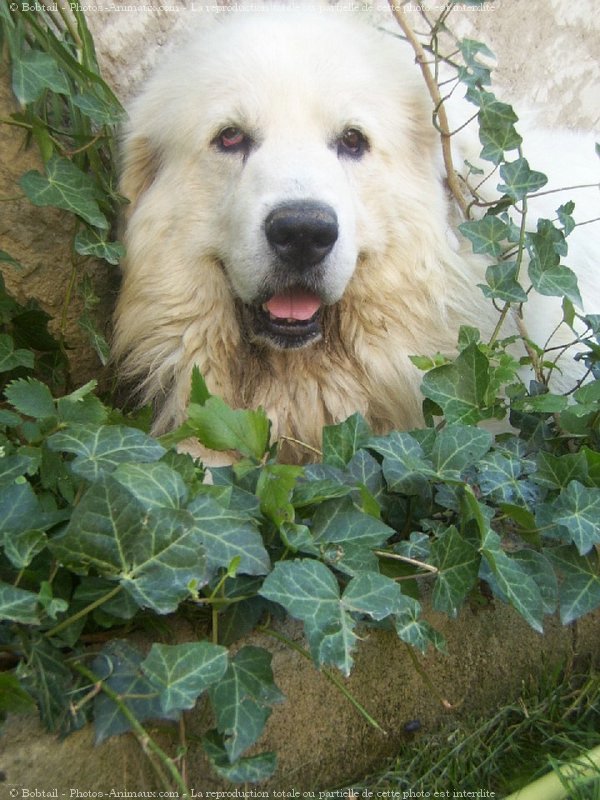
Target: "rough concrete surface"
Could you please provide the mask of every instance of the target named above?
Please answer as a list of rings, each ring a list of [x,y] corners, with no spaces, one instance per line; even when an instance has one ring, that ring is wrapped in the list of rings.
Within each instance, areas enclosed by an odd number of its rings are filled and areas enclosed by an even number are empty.
[[[598,616],[566,630],[551,622],[544,637],[537,636],[510,610],[502,607],[474,614],[467,610],[456,623],[431,615],[431,621],[448,636],[449,656],[431,652],[420,660],[440,694],[453,704],[455,711],[445,711],[417,673],[404,648],[392,635],[371,633],[359,648],[356,669],[347,685],[387,732],[386,736],[368,726],[351,705],[301,656],[262,636],[253,640],[273,650],[275,678],[288,698],[285,704],[275,708],[259,750],[277,749],[280,769],[270,787],[307,790],[341,784],[371,769],[402,741],[404,722],[418,718],[424,730],[435,730],[444,720],[473,712],[485,714],[515,698],[523,681],[572,656],[594,653],[600,658]],[[599,16],[595,0],[496,0],[484,11],[466,8],[455,11],[456,32],[486,41],[498,58],[497,79],[503,88],[502,99],[539,104],[547,125],[590,128],[597,124],[600,105]],[[89,730],[60,741],[42,732],[32,717],[12,719],[0,744],[0,766],[8,786],[81,791],[141,790],[155,783],[137,744],[125,736],[93,749]],[[132,93],[174,31],[183,31],[205,18],[208,3],[170,0],[168,12],[153,0],[113,0],[88,15],[107,78],[124,100]],[[39,209],[20,201],[2,203],[1,246],[26,267],[21,274],[3,268],[8,283],[20,300],[34,295],[53,316],[60,316],[71,269],[70,241],[73,226],[67,215],[52,209]],[[23,133],[17,129],[0,124],[0,197],[14,197],[16,179],[29,169],[41,167],[35,151],[23,149]],[[66,334],[78,354],[73,364],[79,382],[97,374],[100,366],[75,323],[81,307],[76,302],[70,307]],[[189,784],[199,791],[217,786],[194,745],[189,754]],[[0,74],[2,118],[16,108],[7,88],[7,68]],[[188,730],[199,731],[204,723],[201,709],[189,716]],[[374,3],[383,19],[387,14],[387,5]],[[228,6],[225,1],[209,5]]]
[[[372,771],[387,757],[393,755],[405,736],[404,724],[417,718],[424,732],[436,731],[441,725],[473,715],[481,717],[494,712],[499,706],[515,701],[524,683],[576,658],[592,658],[600,665],[600,615],[591,616],[567,628],[550,619],[543,637],[535,633],[509,607],[499,605],[475,612],[467,608],[456,621],[431,612],[426,617],[447,638],[448,654],[431,651],[417,658],[439,697],[418,673],[405,647],[393,633],[369,632],[358,647],[354,672],[344,684],[385,731],[373,729],[341,693],[300,654],[265,634],[253,635],[248,642],[269,649],[272,653],[275,681],[287,698],[285,703],[275,706],[265,733],[253,752],[277,751],[278,773],[260,789],[308,792],[344,785]],[[156,779],[135,741],[126,735],[93,749],[91,732],[86,730],[61,741],[44,733],[32,717],[14,717],[8,722],[6,738],[0,740],[0,766],[10,787],[67,792],[76,789],[81,792],[140,791],[156,788]],[[195,739],[213,724],[203,703],[185,718],[190,745],[187,761],[188,784],[197,794],[225,787],[209,768]],[[299,628],[293,623],[285,624],[285,634],[303,644]],[[161,741],[173,753],[179,737],[175,729],[170,740]],[[443,707],[440,698],[450,702],[452,711]],[[177,633],[186,637],[185,628]]]

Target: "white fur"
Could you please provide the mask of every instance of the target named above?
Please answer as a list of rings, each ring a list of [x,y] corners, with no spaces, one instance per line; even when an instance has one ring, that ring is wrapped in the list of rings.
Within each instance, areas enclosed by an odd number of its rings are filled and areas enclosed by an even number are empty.
[[[448,234],[450,213],[440,170],[439,139],[431,124],[431,103],[407,46],[351,16],[285,10],[229,15],[173,52],[132,105],[124,143],[123,191],[131,200],[126,233],[127,257],[116,317],[114,349],[125,376],[137,383],[143,400],[155,402],[157,432],[183,420],[193,364],[198,364],[210,388],[236,407],[263,405],[273,420],[275,436],[286,435],[319,447],[321,426],[360,410],[378,432],[420,423],[420,374],[409,361],[409,355],[453,351],[460,324],[476,325],[489,336],[498,314],[475,286],[483,281],[486,262],[469,254],[469,245]],[[264,233],[265,216],[279,203],[307,198],[330,205],[338,216],[339,238],[323,265],[320,293],[326,308],[322,340],[302,350],[277,350],[248,338],[240,316],[240,305],[252,302],[276,267]],[[257,145],[245,158],[221,152],[213,144],[218,133],[229,125],[249,132]],[[361,159],[340,158],[334,142],[348,127],[364,131],[371,146]],[[586,182],[590,182],[593,155],[572,144],[566,184],[581,183],[574,163],[581,159]],[[600,310],[600,282],[585,256],[577,271],[586,275],[585,288]],[[566,165],[564,141],[552,147],[550,167]],[[590,224],[580,231],[584,250],[595,235]],[[564,202],[549,195],[551,210]],[[532,169],[546,166],[529,156]],[[545,328],[551,320],[541,311]]]

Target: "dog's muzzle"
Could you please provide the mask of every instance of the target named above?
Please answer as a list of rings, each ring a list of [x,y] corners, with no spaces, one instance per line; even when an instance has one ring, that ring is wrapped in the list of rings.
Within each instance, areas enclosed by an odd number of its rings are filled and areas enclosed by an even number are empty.
[[[312,201],[299,201],[278,206],[269,213],[264,223],[264,232],[277,264],[271,287],[266,287],[263,299],[249,308],[254,337],[280,349],[305,347],[321,338],[321,319],[323,303],[319,290],[323,274],[323,262],[332,250],[338,238],[339,230],[337,216],[332,207]]]

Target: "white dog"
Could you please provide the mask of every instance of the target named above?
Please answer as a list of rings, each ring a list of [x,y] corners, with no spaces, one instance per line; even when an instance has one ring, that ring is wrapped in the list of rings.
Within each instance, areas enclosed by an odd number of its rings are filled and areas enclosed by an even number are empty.
[[[229,15],[176,51],[152,78],[132,106],[124,144],[123,193],[130,199],[126,235],[127,256],[117,313],[114,349],[124,374],[155,407],[157,433],[184,420],[192,367],[197,364],[211,390],[235,407],[264,407],[272,420],[274,436],[284,435],[319,447],[322,427],[360,410],[376,431],[412,427],[421,421],[420,373],[409,360],[412,354],[454,353],[458,326],[471,324],[490,334],[498,314],[479,292],[486,264],[448,233],[450,214],[440,167],[439,136],[431,124],[432,104],[408,46],[350,15],[282,10]],[[567,184],[590,183],[590,166],[584,166],[584,179],[569,162]],[[533,337],[557,322],[534,310]],[[598,277],[586,288],[600,298]],[[562,201],[549,195],[552,210]],[[536,170],[553,166],[532,161]]]

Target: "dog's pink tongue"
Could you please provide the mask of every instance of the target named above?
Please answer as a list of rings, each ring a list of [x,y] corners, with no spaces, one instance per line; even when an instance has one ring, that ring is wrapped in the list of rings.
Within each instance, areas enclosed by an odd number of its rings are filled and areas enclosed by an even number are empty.
[[[288,293],[275,295],[266,302],[265,306],[272,316],[279,319],[289,319],[299,321],[305,321],[309,319],[317,312],[321,305],[321,301],[316,295],[309,292],[297,291]]]

